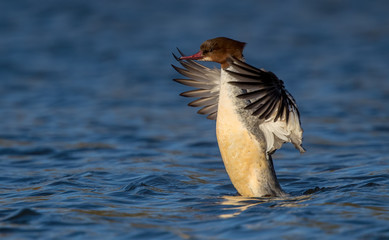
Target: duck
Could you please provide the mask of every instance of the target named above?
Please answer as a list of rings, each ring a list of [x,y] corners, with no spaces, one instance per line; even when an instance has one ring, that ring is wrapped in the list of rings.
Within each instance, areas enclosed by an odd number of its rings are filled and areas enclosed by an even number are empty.
[[[300,153],[306,152],[302,145],[303,135],[298,107],[294,98],[286,89],[283,81],[276,76],[273,72],[247,64],[243,55],[243,50],[246,43],[224,37],[219,37],[203,41],[198,52],[187,57],[177,48],[181,56],[177,57],[173,52],[174,57],[181,66],[171,65],[175,70],[186,78],[177,78],[173,80],[181,84],[194,88],[179,95],[197,99],[187,104],[192,107],[201,107],[198,114],[207,115],[207,119],[216,120],[216,136],[221,156],[227,173],[234,187],[242,197],[280,197],[288,195],[283,190],[277,178],[273,163],[272,155],[287,142],[291,142]],[[221,68],[210,68],[199,63],[199,61],[209,61],[219,63]]]

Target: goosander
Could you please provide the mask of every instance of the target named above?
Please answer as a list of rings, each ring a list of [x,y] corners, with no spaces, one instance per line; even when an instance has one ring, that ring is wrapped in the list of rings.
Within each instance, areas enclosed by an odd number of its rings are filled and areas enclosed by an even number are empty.
[[[203,42],[200,47],[200,51],[193,55],[186,56],[179,50],[181,57],[177,57],[173,54],[176,59],[184,68],[180,68],[172,65],[174,69],[189,79],[173,79],[177,82],[197,89],[184,92],[180,96],[200,98],[187,104],[193,107],[202,107],[197,113],[206,114],[208,119],[216,120],[216,133],[219,149],[227,172],[233,185],[240,195],[244,197],[265,197],[286,196],[277,179],[272,160],[272,154],[286,142],[290,142],[302,153],[306,151],[302,146],[302,130],[300,120],[300,116],[296,102],[292,96],[285,88],[283,82],[272,72],[256,68],[246,63],[242,53],[246,43],[223,37],[219,37]],[[211,61],[221,64],[221,69],[206,67],[193,60],[202,61]]]

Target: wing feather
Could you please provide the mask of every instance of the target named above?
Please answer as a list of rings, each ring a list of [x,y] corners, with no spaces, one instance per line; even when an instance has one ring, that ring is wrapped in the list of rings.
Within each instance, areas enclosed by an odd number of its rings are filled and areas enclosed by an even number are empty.
[[[177,56],[173,54],[174,58],[181,64],[183,68],[172,65],[175,70],[179,73],[188,78],[189,79],[172,79],[175,81],[184,85],[196,88],[196,89],[184,92],[179,95],[187,97],[199,98],[187,104],[190,106],[195,107],[202,107],[198,112],[199,114],[208,115],[207,118],[212,120],[216,120],[217,114],[219,94],[220,70],[215,68],[211,69],[196,62],[191,60],[180,60]],[[179,53],[183,56],[185,55],[178,49]]]
[[[180,95],[186,97],[209,97],[214,95],[209,91],[211,90],[205,89],[194,89],[196,90],[192,90],[181,93]]]
[[[213,96],[209,97],[204,97],[193,101],[188,104],[189,106],[196,107],[212,105],[214,104],[215,100],[217,100],[217,97]]]
[[[297,149],[301,152],[306,152],[302,145],[302,135],[303,131],[301,127],[299,111],[295,100],[289,92],[285,88],[283,81],[278,78],[274,73],[261,69],[256,68],[231,56],[229,60],[230,66],[227,71],[236,81],[228,82],[231,84],[242,89],[246,92],[237,96],[237,98],[249,101],[244,109],[252,111],[252,115],[257,117],[262,120],[259,125],[260,130],[264,133],[267,145],[267,152],[270,154],[281,147],[284,142],[292,142]]]
[[[197,112],[200,114],[204,114],[202,115],[211,114],[217,111],[217,106],[218,108],[217,104],[212,104],[214,105],[209,105],[202,108]]]

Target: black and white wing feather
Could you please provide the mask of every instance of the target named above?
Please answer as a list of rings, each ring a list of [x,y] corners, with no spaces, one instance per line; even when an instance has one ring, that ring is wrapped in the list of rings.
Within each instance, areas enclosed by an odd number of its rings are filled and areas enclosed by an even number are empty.
[[[176,59],[184,68],[180,68],[172,65],[175,70],[189,79],[172,79],[177,82],[198,89],[191,90],[180,94],[181,96],[198,98],[187,105],[194,107],[203,107],[197,112],[200,114],[208,115],[207,118],[212,120],[216,120],[217,114],[219,94],[219,90],[220,76],[221,71],[215,68],[213,69],[208,68],[194,61],[190,60],[181,60],[173,54]],[[184,55],[178,50],[182,56]]]
[[[252,115],[257,116],[261,121],[259,127],[265,136],[267,144],[267,152],[272,153],[281,147],[284,142],[292,142],[297,149],[301,152],[306,152],[302,146],[302,135],[303,131],[300,122],[300,116],[296,102],[290,93],[285,89],[283,81],[279,79],[274,73],[262,69],[258,69],[246,63],[234,58],[229,59],[230,67],[226,70],[236,81],[228,82],[246,91],[246,92],[237,96],[238,98],[247,100],[248,103],[245,109],[252,111]]]

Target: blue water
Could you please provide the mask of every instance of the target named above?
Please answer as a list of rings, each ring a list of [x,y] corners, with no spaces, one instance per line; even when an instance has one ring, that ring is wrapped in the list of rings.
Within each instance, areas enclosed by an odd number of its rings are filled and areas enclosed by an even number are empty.
[[[389,233],[389,1],[273,1],[269,2],[249,1],[91,1],[61,0],[43,1],[0,1],[0,239],[299,239],[388,239]],[[215,122],[196,114],[194,109],[187,107],[188,100],[177,95],[188,88],[171,81],[179,76],[169,65],[176,62],[171,55],[177,46],[186,53],[195,53],[203,41],[218,36],[224,36],[247,42],[245,57],[248,63],[275,72],[284,82],[300,106],[306,153],[301,155],[289,144],[275,154],[275,167],[282,186],[291,196],[285,199],[247,199],[237,196],[224,169],[215,138]]]

